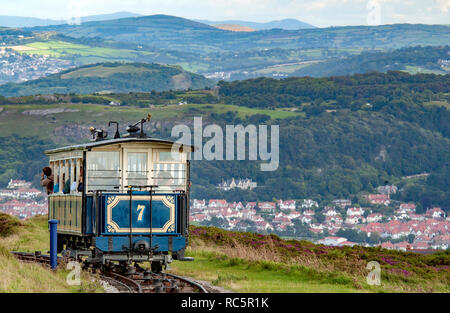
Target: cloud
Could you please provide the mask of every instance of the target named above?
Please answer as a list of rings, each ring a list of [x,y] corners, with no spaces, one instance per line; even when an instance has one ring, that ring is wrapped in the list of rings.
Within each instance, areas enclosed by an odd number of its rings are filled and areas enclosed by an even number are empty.
[[[443,13],[448,13],[448,10],[450,6],[450,0],[436,0],[439,10]]]

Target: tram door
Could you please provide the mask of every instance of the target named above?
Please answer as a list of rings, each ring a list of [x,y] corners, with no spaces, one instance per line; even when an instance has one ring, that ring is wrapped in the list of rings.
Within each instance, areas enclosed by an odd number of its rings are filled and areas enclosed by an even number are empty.
[[[126,190],[126,186],[143,186],[150,185],[150,180],[149,169],[151,168],[150,159],[151,153],[151,149],[140,149],[124,148],[124,162],[123,167],[124,171],[123,180],[123,185]]]
[[[127,186],[135,186],[132,191],[148,191],[148,188],[139,189],[138,186],[146,186],[150,185],[151,151],[153,149],[145,149],[133,148],[124,148],[123,155],[123,168],[124,172],[123,179],[124,193],[128,190]],[[135,195],[131,197],[133,198],[131,211],[132,217],[131,217],[133,228],[150,229],[150,225],[154,225],[155,219],[157,218],[156,214],[152,214],[152,218],[153,224],[150,224],[150,208],[149,203],[150,197],[146,195]],[[130,211],[125,210],[126,219],[125,219],[129,226]],[[153,213],[157,213],[155,211],[153,208]]]

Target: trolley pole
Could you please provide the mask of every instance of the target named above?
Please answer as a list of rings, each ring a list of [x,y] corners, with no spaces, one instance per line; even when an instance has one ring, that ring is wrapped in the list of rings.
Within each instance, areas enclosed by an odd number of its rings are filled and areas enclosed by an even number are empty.
[[[57,266],[57,228],[58,220],[53,219],[48,221],[49,225],[50,233],[50,265],[52,270],[55,270]]]

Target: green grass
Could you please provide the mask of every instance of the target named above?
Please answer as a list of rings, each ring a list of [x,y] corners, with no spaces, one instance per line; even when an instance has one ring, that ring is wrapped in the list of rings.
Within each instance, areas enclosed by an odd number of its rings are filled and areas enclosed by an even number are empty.
[[[449,110],[450,110],[450,103],[446,101],[428,101],[430,102],[426,102],[425,105],[430,106],[434,106],[443,107]]]
[[[58,131],[61,127],[77,125],[86,126],[94,126],[105,127],[110,120],[117,120],[122,125],[138,120],[149,113],[152,113],[152,120],[156,121],[179,120],[193,119],[193,116],[201,116],[206,117],[211,113],[225,114],[227,111],[238,112],[237,117],[244,118],[256,114],[264,114],[268,115],[273,119],[280,119],[302,115],[305,113],[286,110],[281,108],[276,110],[260,109],[221,104],[187,104],[182,106],[176,105],[170,105],[156,106],[155,109],[123,106],[114,107],[105,105],[93,104],[83,104],[79,104],[23,105],[2,105],[3,111],[0,112],[0,136],[9,136],[15,134],[20,134],[24,136],[37,136],[43,139],[50,139],[59,144],[66,144],[64,136],[58,136]],[[46,109],[61,108],[76,110],[78,112],[67,112],[43,116],[23,114],[24,111],[33,110],[48,110]],[[83,137],[86,141],[89,135],[87,129]],[[113,100],[114,98],[107,96],[101,96]],[[71,140],[70,144],[74,144],[74,140]],[[75,139],[75,142],[79,142],[79,139]]]
[[[174,263],[173,270],[177,273],[195,277],[235,291],[248,292],[448,292],[450,288],[449,252],[443,252],[432,255],[424,255],[374,248],[356,247],[329,247],[305,241],[291,240],[284,240],[274,235],[264,235],[249,233],[232,232],[212,227],[190,227],[190,246],[187,254],[196,258],[193,265],[180,262]],[[371,260],[379,263],[381,271],[381,286],[371,286],[366,282],[369,271],[366,267]]]
[[[20,221],[13,217],[7,214],[1,213],[0,214],[0,237],[6,237],[11,235],[15,233],[19,230],[22,225]]]
[[[72,78],[89,77],[106,77],[110,76],[114,74],[123,73],[129,73],[152,72],[157,72],[154,70],[142,67],[138,67],[124,64],[124,65],[117,67],[107,67],[100,65],[93,67],[85,68],[81,68],[62,75],[61,78],[66,79]]]
[[[406,65],[404,71],[405,71],[411,74],[416,74],[420,73],[425,74],[441,74],[445,75],[446,73],[446,72],[441,70],[429,69],[418,66],[412,66]]]
[[[188,114],[192,107],[200,111],[199,112],[195,111],[194,114],[201,113],[206,114],[211,113],[224,114],[229,111],[233,111],[237,112],[237,116],[241,118],[257,114],[262,114],[269,115],[273,119],[280,119],[302,115],[303,113],[288,111],[282,108],[273,110],[267,109],[261,109],[222,104],[188,104],[180,107],[182,108],[180,109],[184,114]],[[176,107],[172,107],[172,109],[176,110]]]
[[[74,55],[87,59],[81,59],[87,62],[92,61],[91,57],[96,58],[96,62],[100,61],[120,59],[135,59],[139,54],[144,55],[153,55],[154,53],[145,51],[137,52],[132,50],[97,47],[93,47],[84,45],[60,41],[46,41],[44,42],[34,42],[25,45],[29,47],[34,48],[34,50],[20,51],[22,53],[33,55],[49,55],[55,57],[68,57]]]
[[[197,279],[209,281],[213,284],[235,292],[252,293],[290,293],[345,292],[356,292],[360,291],[352,285],[351,279],[342,275],[337,274],[331,275],[321,275],[305,268],[284,266],[280,264],[272,262],[260,262],[252,263],[242,259],[231,259],[219,254],[211,252],[197,251],[189,250],[188,255],[195,258],[195,262],[184,262],[176,261],[172,264],[172,268],[171,272],[178,274],[196,278]]]
[[[259,70],[256,71],[256,73],[263,74],[269,74],[277,72],[280,73],[285,73],[289,74],[294,72],[302,68],[304,68],[313,64],[318,63],[315,61],[309,61],[299,64],[289,64],[277,66],[272,66]]]
[[[18,261],[9,251],[16,251],[29,252],[40,251],[45,254],[49,249],[49,237],[47,216],[40,216],[28,220],[24,222],[17,221],[17,225],[13,234],[5,237],[0,237],[0,292],[13,293],[56,293],[102,292],[103,291],[98,282],[92,280],[92,276],[85,272],[81,272],[81,286],[72,286],[68,284],[66,278],[71,271],[61,264],[55,271],[37,264],[29,264]]]

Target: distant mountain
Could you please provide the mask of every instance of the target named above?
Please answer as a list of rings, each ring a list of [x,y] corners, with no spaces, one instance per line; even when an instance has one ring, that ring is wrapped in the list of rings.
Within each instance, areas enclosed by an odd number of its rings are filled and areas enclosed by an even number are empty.
[[[51,94],[55,93],[64,94],[72,93],[85,94],[97,92],[128,92],[135,91],[143,92],[173,90],[196,89],[207,87],[211,87],[215,84],[203,76],[184,71],[180,66],[174,66],[154,64],[132,63],[117,63],[99,63],[80,67],[68,70],[42,78],[21,83],[9,83],[0,86],[0,94],[6,96],[21,96],[39,94]]]
[[[284,20],[273,21],[264,23],[254,22],[239,20],[215,21],[203,20],[195,20],[208,25],[225,24],[238,25],[248,27],[257,30],[268,30],[276,28],[288,30],[295,30],[302,29],[317,28],[310,24],[300,21],[296,19],[282,19]]]
[[[92,15],[90,16],[81,17],[81,21],[82,23],[96,21],[102,21],[119,19],[126,18],[135,17],[139,17],[143,15],[141,14],[134,13],[130,12],[122,11],[121,12],[117,12],[109,14]]]
[[[103,21],[95,21],[83,23],[79,25],[52,25],[44,27],[40,27],[28,28],[28,30],[39,31],[55,31],[71,37],[98,37],[116,40],[119,42],[127,42],[150,45],[156,48],[170,49],[186,51],[205,51],[205,45],[210,45],[210,40],[219,42],[229,35],[233,34],[232,32],[221,30],[212,26],[179,17],[164,15],[153,15],[130,18],[126,18]],[[213,46],[208,49],[214,51]]]
[[[222,30],[212,26],[179,17],[164,15],[145,16],[96,22],[87,22],[80,25],[58,25],[30,28],[26,30],[41,31],[55,31],[71,37],[99,37],[118,41],[150,46],[161,49],[166,49],[207,54],[212,52],[217,53],[242,51],[247,50],[280,48],[285,49],[338,48],[338,49],[353,48],[370,48],[395,49],[407,46],[424,45],[441,45],[448,44],[450,37],[450,26],[441,25],[403,24],[372,26],[357,26],[317,28],[293,30],[275,29],[252,32],[237,32]]]
[[[0,16],[0,26],[9,27],[26,27],[47,26],[56,25],[67,24],[68,20],[64,20],[44,19],[31,17],[13,16]],[[118,19],[125,18],[143,16],[135,13],[127,12],[123,11],[110,14],[104,14],[87,16],[79,18],[81,23],[95,21],[100,21]]]
[[[43,26],[56,25],[66,23],[65,21],[48,19],[35,18],[31,17],[11,16],[0,16],[0,26],[7,27],[28,27]]]

